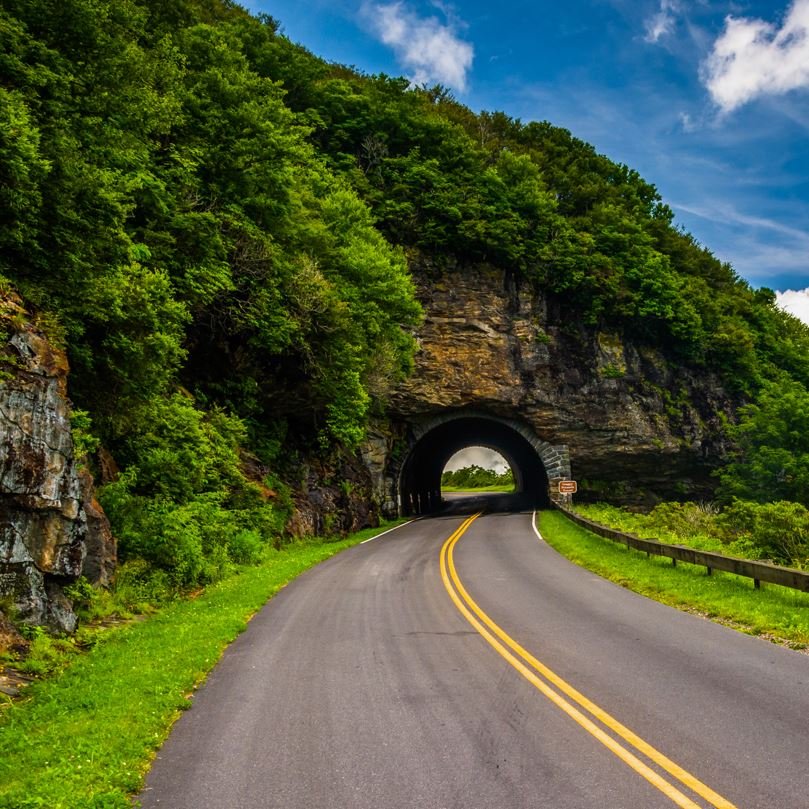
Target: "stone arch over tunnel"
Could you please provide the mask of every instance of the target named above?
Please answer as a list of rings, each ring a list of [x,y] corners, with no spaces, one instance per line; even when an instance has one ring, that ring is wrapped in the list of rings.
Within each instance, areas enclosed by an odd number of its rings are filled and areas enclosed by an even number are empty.
[[[441,504],[441,474],[449,458],[460,449],[471,446],[484,446],[497,451],[507,460],[514,473],[516,490],[522,494],[527,505],[546,505],[555,494],[554,490],[557,480],[570,478],[570,462],[567,446],[554,446],[540,439],[532,429],[522,422],[477,411],[458,411],[441,414],[423,422],[413,425],[410,449],[401,468],[398,488],[400,513],[404,515],[421,514],[437,510]]]

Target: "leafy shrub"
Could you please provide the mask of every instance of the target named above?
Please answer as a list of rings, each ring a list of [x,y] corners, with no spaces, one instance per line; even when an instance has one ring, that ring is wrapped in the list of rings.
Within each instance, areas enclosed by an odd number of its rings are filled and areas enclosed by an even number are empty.
[[[678,502],[664,502],[655,506],[648,516],[649,522],[670,531],[674,534],[686,537],[691,537],[702,534],[715,536],[717,532],[716,521],[716,516],[719,512],[718,507],[710,503]]]
[[[679,502],[674,501],[660,503],[648,513],[639,513],[603,503],[576,506],[576,511],[596,522],[624,531],[674,544],[686,543],[691,547],[703,550],[720,552],[724,550],[717,521],[718,507],[710,503]]]
[[[71,432],[75,456],[80,459],[95,452],[99,447],[101,441],[92,433],[92,422],[89,413],[83,410],[73,410],[70,414],[70,418]]]
[[[170,600],[176,591],[167,572],[154,566],[144,559],[135,558],[124,562],[118,566],[111,593],[113,598],[123,609],[133,612],[150,612],[152,605]]]
[[[234,564],[258,561],[264,548],[274,543],[284,525],[289,504],[286,490],[275,481],[273,491],[244,477],[239,446],[248,439],[243,421],[216,408],[203,412],[188,394],[178,392],[169,397],[151,399],[129,414],[132,430],[123,443],[126,468],[117,480],[104,487],[98,494],[118,539],[120,555],[123,560],[142,559],[165,572],[172,587],[187,588],[223,578]]]
[[[782,501],[761,504],[737,499],[720,515],[719,524],[724,532],[724,538],[731,546],[750,551],[758,558],[768,559],[776,563],[803,568],[809,566],[809,511],[801,504],[789,501]]]
[[[68,639],[53,636],[40,626],[28,626],[22,625],[21,630],[22,634],[30,640],[30,645],[24,660],[15,663],[15,668],[25,673],[37,676],[45,675],[58,671],[66,666],[75,654],[75,648],[72,642]]]
[[[283,516],[269,503],[262,502],[247,509],[229,509],[224,492],[204,493],[182,505],[165,498],[151,498],[133,493],[129,487],[131,475],[125,476],[106,487],[99,495],[119,538],[121,556],[125,559],[143,559],[166,572],[172,585],[183,588],[219,580],[230,571],[234,563],[249,563],[258,561],[264,548],[268,547],[281,527]]]
[[[809,511],[800,504],[789,501],[762,504],[736,499],[721,512],[715,504],[697,503],[662,502],[647,514],[630,512],[618,507],[605,504],[579,505],[575,510],[590,519],[617,529],[675,544],[682,542],[694,548],[761,560],[765,559],[780,564],[802,568],[809,565]]]
[[[260,561],[267,549],[267,545],[258,532],[250,529],[243,529],[232,536],[228,544],[228,552],[231,559],[238,564],[254,564]]]

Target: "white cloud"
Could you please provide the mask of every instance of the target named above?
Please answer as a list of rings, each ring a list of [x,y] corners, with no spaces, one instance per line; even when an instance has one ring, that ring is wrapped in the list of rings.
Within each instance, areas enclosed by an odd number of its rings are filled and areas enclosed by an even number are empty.
[[[646,32],[644,40],[650,43],[657,43],[664,36],[673,33],[676,22],[676,16],[679,11],[679,4],[674,0],[661,0],[658,12],[645,21],[645,26]]]
[[[776,302],[779,307],[790,313],[805,323],[809,324],[809,288],[801,290],[787,290],[783,292],[776,292]]]
[[[693,133],[699,130],[699,125],[688,112],[681,112],[679,116],[679,120],[682,128],[685,133]]]
[[[438,83],[463,92],[467,85],[467,76],[474,58],[474,47],[457,36],[457,27],[451,20],[444,24],[436,17],[421,18],[401,1],[384,4],[367,2],[363,7],[363,14],[381,41],[392,48],[403,68],[412,72],[411,79],[414,84],[425,84]]]
[[[758,97],[766,95],[780,95],[792,90],[809,87],[809,0],[794,0],[780,28],[762,19],[726,17],[724,31],[715,42],[711,53],[702,65],[702,79],[713,99],[723,112],[729,112]]]
[[[446,464],[445,470],[453,471],[473,465],[479,466],[485,469],[491,469],[501,472],[509,468],[508,464],[505,459],[499,452],[485,447],[474,446],[462,449],[453,455]]]

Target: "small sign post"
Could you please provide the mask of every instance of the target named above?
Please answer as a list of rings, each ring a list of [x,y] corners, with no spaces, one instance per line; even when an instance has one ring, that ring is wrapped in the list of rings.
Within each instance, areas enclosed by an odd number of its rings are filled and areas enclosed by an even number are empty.
[[[573,480],[560,480],[558,484],[558,488],[559,494],[575,494],[577,491],[577,482]]]

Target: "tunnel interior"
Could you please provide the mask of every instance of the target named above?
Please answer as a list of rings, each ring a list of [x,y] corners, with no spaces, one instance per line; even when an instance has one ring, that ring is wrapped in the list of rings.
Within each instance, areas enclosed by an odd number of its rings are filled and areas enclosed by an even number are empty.
[[[501,421],[479,417],[461,417],[443,423],[424,434],[413,446],[402,468],[399,487],[402,514],[408,515],[435,512],[441,508],[441,474],[447,462],[457,451],[470,446],[484,446],[499,452],[513,469],[518,507],[545,507],[548,503],[548,477],[542,460],[534,447],[519,432]]]

